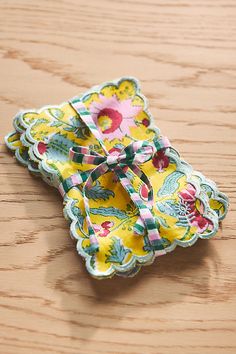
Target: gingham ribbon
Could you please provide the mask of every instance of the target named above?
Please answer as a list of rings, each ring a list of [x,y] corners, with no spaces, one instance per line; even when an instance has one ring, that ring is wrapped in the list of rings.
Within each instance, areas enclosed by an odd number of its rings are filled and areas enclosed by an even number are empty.
[[[161,253],[163,249],[163,243],[158,231],[156,221],[152,213],[147,204],[141,198],[133,186],[129,176],[123,169],[127,166],[146,184],[148,191],[148,200],[152,205],[153,197],[153,191],[149,180],[145,173],[139,167],[139,165],[149,161],[153,156],[156,151],[169,147],[170,144],[167,138],[155,138],[153,144],[147,141],[137,141],[133,142],[122,150],[118,155],[109,154],[102,140],[99,132],[89,112],[79,98],[75,98],[69,102],[78,113],[83,121],[89,128],[100,144],[104,151],[105,156],[91,150],[87,147],[81,146],[76,146],[71,148],[69,154],[71,160],[77,163],[95,165],[95,168],[84,172],[75,174],[63,181],[59,187],[62,196],[73,187],[84,183],[82,192],[85,208],[86,220],[88,228],[88,232],[90,241],[90,246],[87,251],[92,254],[98,251],[99,246],[95,231],[90,216],[89,198],[87,198],[86,193],[97,179],[108,172],[113,171],[123,187],[127,192],[139,211],[140,216],[136,225],[136,230],[146,229],[148,238],[151,245],[155,251]]]

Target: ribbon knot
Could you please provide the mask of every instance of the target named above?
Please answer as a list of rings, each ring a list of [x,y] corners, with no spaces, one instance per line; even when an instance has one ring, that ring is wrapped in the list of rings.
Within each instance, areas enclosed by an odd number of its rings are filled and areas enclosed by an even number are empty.
[[[154,152],[153,148],[148,142],[142,141],[136,141],[138,142],[134,142],[123,149],[120,153],[116,155],[112,154],[107,154],[106,157],[106,162],[110,169],[114,169],[118,164],[121,167],[129,166],[133,164],[135,165],[139,165],[148,161],[153,157],[153,152]]]
[[[92,254],[99,250],[99,245],[93,225],[90,216],[89,200],[87,197],[87,191],[92,187],[94,182],[101,176],[111,171],[117,176],[118,180],[126,191],[139,211],[139,217],[134,228],[136,231],[146,229],[147,236],[150,244],[155,252],[161,255],[164,251],[162,239],[159,234],[155,218],[152,213],[151,209],[153,204],[153,190],[150,182],[146,174],[138,166],[150,160],[157,151],[168,148],[170,144],[167,138],[163,137],[155,137],[152,143],[148,141],[135,141],[127,146],[117,155],[109,154],[102,139],[98,129],[93,120],[89,112],[78,97],[70,101],[71,105],[78,113],[83,121],[87,126],[98,141],[103,150],[105,155],[101,155],[95,151],[83,146],[75,146],[70,149],[69,156],[74,162],[82,164],[88,164],[96,166],[95,168],[73,175],[62,182],[58,188],[63,196],[73,187],[84,183],[82,192],[85,208],[86,220],[88,228],[88,232],[90,241],[90,246],[86,249],[88,253]],[[146,186],[148,191],[148,203],[143,200],[134,188],[130,175],[124,167],[128,167]]]
[[[106,161],[106,162],[110,169],[113,169],[118,163],[119,165],[120,159],[120,155],[113,155],[111,154],[107,156]]]

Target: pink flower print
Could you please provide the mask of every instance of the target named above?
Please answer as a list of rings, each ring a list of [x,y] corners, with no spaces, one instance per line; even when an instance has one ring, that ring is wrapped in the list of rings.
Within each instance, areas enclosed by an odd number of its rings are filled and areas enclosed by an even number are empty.
[[[114,222],[110,221],[106,221],[104,222],[100,225],[95,224],[94,227],[95,232],[101,237],[105,237],[109,234],[111,230],[110,229],[114,226]]]
[[[142,121],[142,124],[146,127],[148,127],[150,125],[150,121],[146,118],[145,117]]]
[[[212,226],[212,225],[211,221],[205,218],[196,207],[196,201],[198,200],[196,197],[196,189],[190,184],[188,184],[186,189],[182,190],[179,194],[181,200],[180,205],[182,212],[184,211],[185,214],[188,218],[190,225],[197,227],[197,231],[202,234],[206,229],[210,228],[211,230]],[[201,203],[201,213],[203,210],[203,206]]]
[[[89,108],[93,119],[95,123],[100,129],[103,135],[111,140],[115,138],[121,138],[126,135],[130,135],[130,127],[136,126],[134,118],[142,109],[142,106],[132,106],[132,99],[118,100],[116,94],[108,98],[100,94],[99,97],[100,101],[98,102],[93,101]]]

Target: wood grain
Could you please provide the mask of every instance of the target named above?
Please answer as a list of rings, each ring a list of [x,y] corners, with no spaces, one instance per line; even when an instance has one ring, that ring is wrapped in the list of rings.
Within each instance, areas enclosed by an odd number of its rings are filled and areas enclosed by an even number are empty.
[[[174,253],[158,259],[153,266],[145,268],[133,279],[114,278],[106,281],[92,280],[84,269],[83,261],[78,257],[68,233],[68,226],[62,215],[62,202],[57,192],[32,176],[12,158],[2,143],[1,148],[0,193],[1,204],[0,275],[1,279],[0,300],[0,352],[4,354],[28,353],[155,354],[185,353],[190,354],[227,354],[236,352],[236,303],[235,284],[236,262],[235,252],[236,214],[235,180],[236,176],[236,123],[236,4],[234,0],[157,0],[137,1],[41,0],[0,0],[0,86],[1,138],[12,129],[12,117],[21,108],[38,108],[46,104],[57,104],[98,83],[125,75],[135,76],[141,80],[143,91],[150,100],[150,106],[158,125],[188,162],[218,183],[220,188],[229,195],[231,203],[230,211],[217,237],[209,241],[200,241],[190,249],[176,249]]]

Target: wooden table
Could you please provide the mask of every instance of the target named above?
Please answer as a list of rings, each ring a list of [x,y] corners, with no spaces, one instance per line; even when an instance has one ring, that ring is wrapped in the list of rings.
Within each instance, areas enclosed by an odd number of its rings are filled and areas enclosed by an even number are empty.
[[[153,266],[144,268],[135,278],[125,279],[116,277],[111,280],[95,281],[87,274],[68,233],[68,226],[62,215],[62,202],[57,192],[32,176],[12,158],[2,142],[0,180],[1,202],[0,276],[1,280],[0,299],[0,353],[5,354],[67,353],[84,354],[183,354],[236,353],[236,304],[235,283],[236,261],[235,252],[236,214],[235,210],[236,146],[236,102],[236,4],[234,0],[153,0],[101,1],[1,0],[0,5],[0,86],[1,138],[11,130],[13,115],[21,108],[38,108],[46,104],[57,104],[103,81],[126,75],[135,76],[141,80],[143,91],[150,101],[150,107],[162,132],[167,135],[188,162],[218,183],[220,189],[229,195],[232,207],[217,236],[209,241],[199,241],[193,248],[184,249],[178,248],[173,253],[158,259]]]

